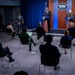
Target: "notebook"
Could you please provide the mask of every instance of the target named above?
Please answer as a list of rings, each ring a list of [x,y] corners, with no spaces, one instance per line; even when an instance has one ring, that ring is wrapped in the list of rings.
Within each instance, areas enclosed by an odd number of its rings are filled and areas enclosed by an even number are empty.
[[[32,32],[27,32],[29,36],[32,36]]]

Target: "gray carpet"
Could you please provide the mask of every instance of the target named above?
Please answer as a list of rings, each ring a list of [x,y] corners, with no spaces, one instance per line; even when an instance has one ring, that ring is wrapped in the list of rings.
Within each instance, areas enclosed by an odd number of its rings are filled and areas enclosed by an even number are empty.
[[[19,48],[19,42],[20,44],[19,39],[16,35],[16,38],[15,39],[11,39],[11,36],[6,34],[7,33],[0,33],[0,39],[3,44],[4,45],[8,45],[10,49],[13,53],[12,57],[16,60],[12,63],[10,63],[9,64],[8,59],[7,57],[2,58],[4,59],[3,61],[4,67],[3,72],[1,72],[1,68],[0,69],[0,75],[12,75],[17,71],[23,70],[27,72],[28,72],[29,75],[39,75],[39,70],[40,58],[39,45],[44,43],[43,38],[42,38],[38,41],[36,37],[36,33],[34,36],[34,32],[32,37],[33,39],[37,44],[36,46],[32,45],[32,50],[34,51],[30,52],[28,51],[29,49],[28,45],[24,46],[20,45],[20,51]],[[65,55],[63,50],[62,53],[60,60],[60,70],[59,75],[75,75],[75,48],[73,45],[72,50],[73,48],[72,54],[72,58],[70,58],[70,50],[67,50],[68,53]],[[58,46],[61,36],[64,36],[60,34],[51,34],[54,35],[61,35],[60,37],[56,36],[53,37],[53,42],[51,43],[59,48]],[[47,71],[46,75],[55,75],[55,73],[53,69],[54,68],[51,68],[47,67]],[[43,66],[41,66],[41,75],[43,72]],[[1,58],[0,60],[0,65],[1,63]],[[13,63],[13,67],[12,65]],[[1,65],[0,66],[1,67]]]

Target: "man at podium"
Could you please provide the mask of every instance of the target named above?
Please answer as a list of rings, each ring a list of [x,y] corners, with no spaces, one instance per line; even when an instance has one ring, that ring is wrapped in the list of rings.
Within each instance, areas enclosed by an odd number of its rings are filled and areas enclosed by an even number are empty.
[[[48,30],[49,33],[50,29],[50,23],[52,14],[48,7],[47,7],[44,12],[43,17],[44,22],[46,20],[47,20]]]
[[[71,9],[70,8],[68,13],[67,13],[65,18],[68,22],[67,28],[69,28],[70,22],[74,22],[75,18],[75,16]]]

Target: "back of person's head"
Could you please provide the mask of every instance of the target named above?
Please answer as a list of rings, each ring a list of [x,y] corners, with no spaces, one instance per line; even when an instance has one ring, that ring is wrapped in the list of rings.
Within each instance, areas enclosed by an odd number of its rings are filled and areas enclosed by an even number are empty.
[[[64,33],[65,36],[69,36],[69,31],[67,29]]]
[[[47,35],[46,37],[46,41],[47,43],[51,43],[53,40],[53,36],[51,35]]]
[[[28,32],[27,31],[27,30],[26,26],[23,26],[22,31],[24,33]]]
[[[15,75],[28,75],[28,73],[24,71],[18,71],[13,74]]]

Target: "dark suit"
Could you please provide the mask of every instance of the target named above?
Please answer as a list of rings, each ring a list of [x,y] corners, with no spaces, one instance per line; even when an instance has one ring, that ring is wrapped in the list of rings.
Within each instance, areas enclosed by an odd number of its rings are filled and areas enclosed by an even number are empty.
[[[45,32],[43,28],[39,26],[39,27],[36,28],[37,37],[38,41],[43,35],[44,37],[44,42],[45,40],[45,36],[46,36]]]
[[[75,28],[73,27],[72,27],[68,29],[70,34],[70,37],[71,35],[73,39],[75,36]]]
[[[51,11],[45,11],[43,16],[45,17],[45,20],[47,20],[48,26],[48,31],[50,31],[50,23],[52,14]]]
[[[22,27],[22,25],[24,22],[24,20],[22,16],[19,17],[21,18],[17,17],[16,21],[18,26],[18,31],[20,31]]]
[[[60,54],[57,48],[57,47],[54,46],[50,44],[45,43],[47,44],[43,45],[40,45],[39,49],[40,47],[41,59],[41,63],[48,66],[57,66],[59,64],[59,60]]]

